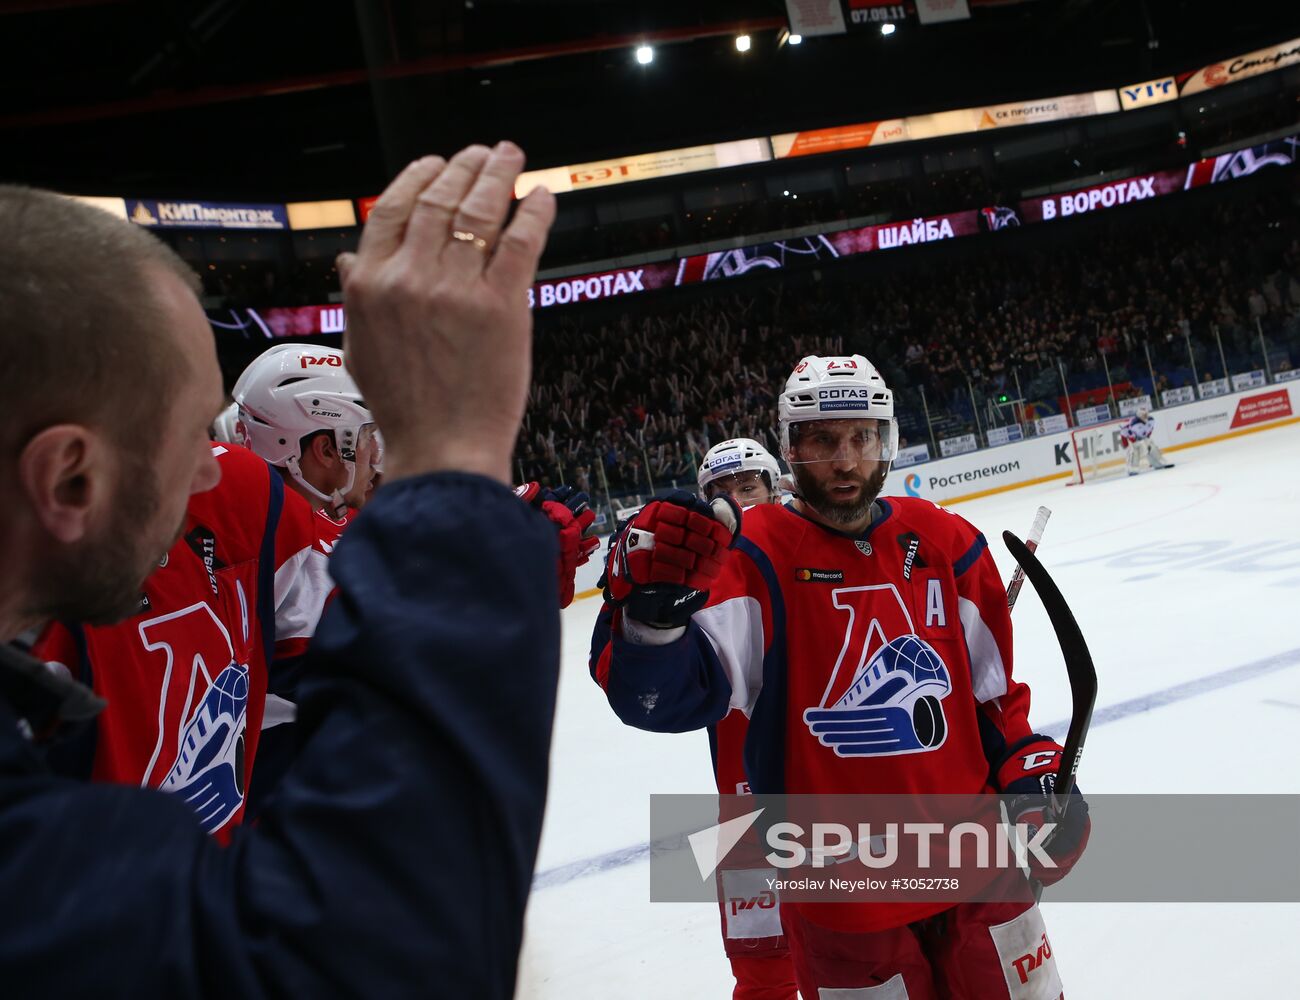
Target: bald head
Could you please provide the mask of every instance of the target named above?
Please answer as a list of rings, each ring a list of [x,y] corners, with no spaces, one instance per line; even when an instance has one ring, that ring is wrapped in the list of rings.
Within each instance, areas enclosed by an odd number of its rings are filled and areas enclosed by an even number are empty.
[[[198,294],[198,277],[170,248],[141,228],[88,205],[49,192],[13,186],[0,186],[0,317],[0,395],[11,417],[0,425],[0,460],[10,461],[33,435],[49,425],[68,423],[103,429],[116,440],[148,440],[149,424],[170,401],[187,360],[181,336],[165,322],[155,289],[159,272],[167,273],[177,294]]]

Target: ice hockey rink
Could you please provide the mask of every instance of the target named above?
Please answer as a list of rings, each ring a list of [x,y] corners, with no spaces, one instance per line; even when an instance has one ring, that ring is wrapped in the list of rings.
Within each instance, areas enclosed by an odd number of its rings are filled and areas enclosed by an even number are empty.
[[[1090,645],[1099,675],[1097,708],[1078,778],[1083,792],[1299,793],[1300,785],[1300,518],[1300,423],[1169,453],[1177,468],[1070,488],[1055,482],[958,504],[953,508],[984,531],[1005,578],[1014,564],[1000,540],[1004,528],[1024,536],[1040,503],[1053,509],[1039,554],[1070,602]],[[732,983],[714,906],[648,902],[648,796],[653,793],[713,792],[706,734],[655,735],[623,727],[587,674],[587,648],[599,601],[588,597],[565,611],[563,668],[552,760],[550,797],[521,964],[518,997],[555,999],[729,998]],[[1045,918],[1068,997],[1076,1000],[1293,996],[1300,904],[1046,904]],[[1070,713],[1069,689],[1055,637],[1033,590],[1027,584],[1014,613],[1016,672],[1033,690],[1032,724],[1061,737]],[[1243,815],[1240,851],[1251,851],[1250,817]]]

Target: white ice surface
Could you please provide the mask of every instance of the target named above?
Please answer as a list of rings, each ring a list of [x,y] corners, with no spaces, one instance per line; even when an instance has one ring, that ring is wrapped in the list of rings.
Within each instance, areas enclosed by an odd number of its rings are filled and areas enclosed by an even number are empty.
[[[1098,665],[1097,718],[1079,775],[1084,792],[1300,793],[1300,424],[1171,453],[1176,469],[1078,487],[1048,484],[960,504],[955,509],[985,532],[1004,578],[1014,565],[1000,539],[1002,529],[1025,534],[1040,503],[1053,509],[1039,554],[1072,605]],[[729,998],[732,982],[721,945],[716,906],[648,902],[648,861],[634,850],[646,842],[651,792],[706,793],[713,791],[706,735],[652,735],[619,724],[587,672],[587,649],[599,601],[586,598],[564,613],[564,659],[552,761],[550,796],[538,867],[539,885],[530,902],[518,997],[552,1000]],[[1300,904],[1044,904],[1045,917],[1070,1000],[1300,996],[1295,957],[1300,951]],[[1030,585],[1025,585],[1016,612],[1016,672],[1033,690],[1032,722],[1040,728],[1069,718],[1069,688],[1052,630]],[[1288,665],[1237,683],[1215,675],[1294,650]],[[1205,690],[1162,704],[1158,694],[1200,680]],[[1152,704],[1125,705],[1120,719],[1106,719],[1107,710],[1146,697]],[[1241,850],[1250,850],[1250,818],[1243,815]],[[636,860],[622,863],[611,854],[629,848]],[[603,858],[581,874],[576,863]]]

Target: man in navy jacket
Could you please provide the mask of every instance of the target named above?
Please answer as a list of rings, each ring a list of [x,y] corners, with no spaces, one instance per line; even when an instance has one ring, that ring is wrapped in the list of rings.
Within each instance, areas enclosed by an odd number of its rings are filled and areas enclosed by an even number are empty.
[[[44,755],[99,706],[93,693],[8,645],[0,645],[0,978],[10,990],[61,996],[442,995],[510,998],[543,810],[559,654],[554,530],[508,489],[509,460],[528,392],[531,326],[525,298],[555,209],[545,191],[526,198],[503,229],[523,153],[504,143],[411,163],[375,205],[357,254],[340,258],[353,371],[386,437],[386,486],[349,530],[330,563],[339,594],[320,623],[301,693],[302,753],[258,825],[237,830],[227,848],[205,835],[189,805],[158,791],[74,782],[52,776]],[[48,193],[0,187],[0,392],[10,416],[0,427],[0,486],[11,501],[0,531],[0,642],[10,643],[53,616],[107,622],[136,609],[141,582],[174,540],[189,495],[217,482],[205,429],[223,402],[212,334],[196,297],[197,281],[180,260],[143,230]]]

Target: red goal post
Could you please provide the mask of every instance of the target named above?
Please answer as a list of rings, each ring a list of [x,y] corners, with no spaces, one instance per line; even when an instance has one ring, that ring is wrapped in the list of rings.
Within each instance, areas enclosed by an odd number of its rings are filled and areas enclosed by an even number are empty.
[[[1070,485],[1077,485],[1124,474],[1127,467],[1127,450],[1121,440],[1120,430],[1129,422],[1126,418],[1072,429],[1071,436],[1074,465]]]

